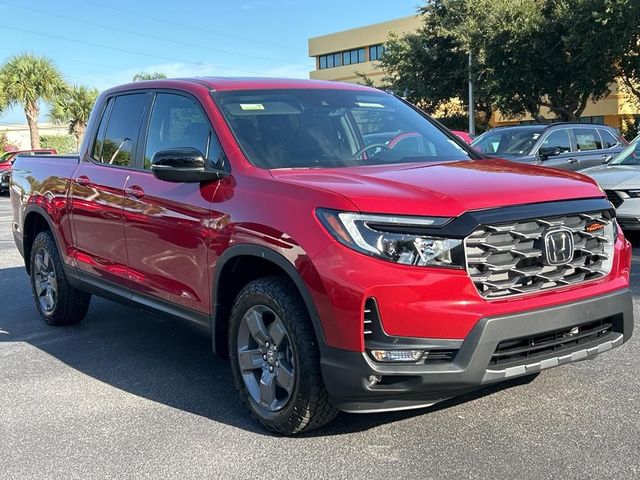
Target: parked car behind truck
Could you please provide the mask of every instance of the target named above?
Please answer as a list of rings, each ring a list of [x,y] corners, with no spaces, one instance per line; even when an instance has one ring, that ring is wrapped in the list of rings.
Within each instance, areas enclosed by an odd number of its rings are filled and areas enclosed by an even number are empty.
[[[0,155],[0,194],[8,193],[11,170],[15,158],[19,155],[53,155],[58,152],[54,149],[39,149],[35,150],[22,150],[6,152]]]
[[[495,128],[476,138],[472,143],[473,148],[489,156],[503,158],[516,162],[570,170],[578,170],[602,164],[624,149],[627,143],[616,129],[604,125],[577,123],[556,123],[547,125],[537,124]]]
[[[300,80],[204,78],[139,82],[107,90],[98,99],[78,157],[19,157],[12,176],[13,232],[30,277],[35,306],[46,323],[67,326],[83,320],[93,294],[137,305],[205,326],[217,353],[228,356],[239,395],[259,422],[276,432],[292,435],[330,422],[338,410],[353,412],[386,411],[422,407],[484,386],[597,355],[622,344],[632,335],[633,317],[629,287],[630,245],[621,234],[612,207],[594,181],[582,175],[485,158],[400,98],[363,86]],[[385,141],[368,143],[377,134]]]

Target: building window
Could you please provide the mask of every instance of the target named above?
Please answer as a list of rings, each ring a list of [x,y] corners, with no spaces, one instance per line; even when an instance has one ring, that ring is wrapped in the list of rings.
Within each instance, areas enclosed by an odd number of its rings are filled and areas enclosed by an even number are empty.
[[[384,53],[384,45],[380,44],[378,45],[374,45],[369,47],[369,60],[372,61],[380,60],[382,56]]]
[[[582,123],[600,124],[604,124],[604,116],[582,116],[584,117],[580,117],[579,122]]]
[[[359,48],[361,49],[356,49],[319,56],[319,69],[324,69],[338,67],[344,65],[348,65],[360,63],[364,63],[366,61],[365,56],[366,48]]]

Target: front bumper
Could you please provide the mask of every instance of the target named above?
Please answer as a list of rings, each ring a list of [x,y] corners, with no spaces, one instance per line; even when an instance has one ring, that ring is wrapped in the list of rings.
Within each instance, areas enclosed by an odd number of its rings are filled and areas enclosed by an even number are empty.
[[[503,316],[482,318],[461,344],[453,360],[447,363],[427,364],[383,364],[374,362],[366,352],[354,352],[324,347],[321,363],[325,384],[337,409],[354,412],[388,411],[422,407],[507,379],[538,372],[544,369],[592,357],[624,343],[631,337],[633,329],[633,311],[630,291],[626,289],[608,294],[554,307]],[[515,365],[511,363],[505,368],[489,364],[500,342],[574,327],[602,319],[615,319],[613,329],[595,340],[527,359]],[[442,342],[437,340],[422,339],[424,348],[428,349]],[[380,376],[381,382],[373,385],[367,380],[371,376]],[[414,348],[421,348],[414,338],[406,340]],[[388,347],[394,349],[393,342]]]

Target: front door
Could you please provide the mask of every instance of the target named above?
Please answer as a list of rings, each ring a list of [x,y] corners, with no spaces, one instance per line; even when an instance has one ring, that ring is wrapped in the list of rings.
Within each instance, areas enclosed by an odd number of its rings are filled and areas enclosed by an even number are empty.
[[[124,234],[124,222],[123,209],[125,197],[124,192],[125,185],[134,165],[134,153],[145,106],[149,95],[141,93],[118,96],[110,98],[101,118],[96,136],[93,140],[90,153],[83,157],[72,181],[71,195],[72,217],[76,250],[74,254],[80,271],[122,286],[128,284],[126,244]]]
[[[178,147],[194,147],[208,158],[217,160],[221,152],[209,121],[199,103],[192,97],[179,94],[161,92],[155,94],[145,137],[141,146],[143,161],[141,168],[129,176],[125,189],[127,197],[124,206],[125,221],[124,226],[129,261],[128,266],[136,300],[143,301],[156,299],[206,314],[210,312],[211,286],[209,277],[207,256],[210,230],[208,226],[212,199],[218,186],[218,182],[200,183],[172,183],[156,179],[151,172],[151,161],[155,152]]]

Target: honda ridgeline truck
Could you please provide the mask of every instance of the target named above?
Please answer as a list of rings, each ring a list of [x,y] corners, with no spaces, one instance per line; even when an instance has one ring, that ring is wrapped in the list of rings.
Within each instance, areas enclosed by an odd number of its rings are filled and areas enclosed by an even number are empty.
[[[614,209],[594,181],[576,173],[487,159],[411,105],[394,95],[363,86],[299,80],[203,78],[138,82],[107,90],[97,101],[78,157],[46,156],[18,157],[10,184],[14,216],[13,233],[30,278],[36,309],[49,325],[76,325],[87,313],[91,295],[99,295],[177,317],[207,327],[214,351],[229,357],[237,391],[253,415],[267,428],[288,435],[327,424],[339,411],[372,412],[419,408],[491,384],[595,356],[622,344],[632,335],[633,319],[629,288],[630,248],[616,222]]]

